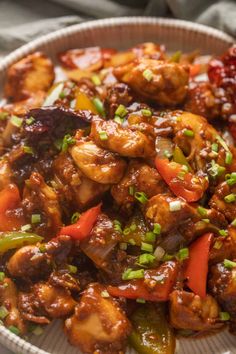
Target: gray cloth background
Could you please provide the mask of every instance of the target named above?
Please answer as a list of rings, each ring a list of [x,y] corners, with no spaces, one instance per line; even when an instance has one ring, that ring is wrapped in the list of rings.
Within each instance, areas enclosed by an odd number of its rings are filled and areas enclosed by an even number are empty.
[[[39,36],[67,26],[81,22],[85,20],[109,17],[128,16],[142,15],[147,16],[154,16],[171,17],[193,21],[212,26],[222,30],[236,37],[236,0],[220,0],[216,1],[212,0],[0,0],[0,55],[3,55],[16,48]],[[0,346],[0,354],[11,354],[1,346]]]
[[[216,1],[212,0],[38,0],[0,0],[0,53],[4,54],[37,37],[43,34],[89,19],[93,19],[109,17],[142,15],[147,16],[154,16],[171,17],[189,20],[212,26],[222,30],[236,37],[236,0],[220,0]]]

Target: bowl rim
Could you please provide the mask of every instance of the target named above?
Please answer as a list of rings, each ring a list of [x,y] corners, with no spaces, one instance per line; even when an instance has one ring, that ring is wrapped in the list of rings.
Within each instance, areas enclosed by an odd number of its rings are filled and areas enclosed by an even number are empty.
[[[167,28],[176,28],[208,35],[226,42],[230,45],[236,41],[233,37],[217,29],[204,25],[183,20],[158,17],[140,16],[132,16],[130,17],[119,17],[87,21],[63,28],[48,34],[42,36],[24,45],[13,51],[0,60],[0,72],[4,72],[10,65],[32,52],[38,49],[38,47],[47,43],[51,43],[60,38],[65,38],[69,35],[93,29],[110,27],[114,27],[124,24],[135,25],[139,24],[140,25],[150,24],[163,26]],[[10,350],[12,350],[16,353],[33,354],[52,354],[32,344],[25,339],[19,337],[0,324],[0,343]]]
[[[208,35],[229,43],[229,45],[235,43],[236,39],[222,31],[205,25],[184,20],[175,19],[158,17],[142,16],[134,16],[128,17],[118,17],[87,21],[63,28],[48,34],[41,36],[36,39],[31,41],[28,43],[21,46],[4,57],[0,61],[0,71],[6,71],[7,67],[23,57],[37,49],[38,47],[47,43],[50,43],[59,38],[79,32],[85,31],[101,27],[114,27],[120,25],[154,24],[153,25],[157,24],[169,28],[174,27],[192,32],[196,32]]]

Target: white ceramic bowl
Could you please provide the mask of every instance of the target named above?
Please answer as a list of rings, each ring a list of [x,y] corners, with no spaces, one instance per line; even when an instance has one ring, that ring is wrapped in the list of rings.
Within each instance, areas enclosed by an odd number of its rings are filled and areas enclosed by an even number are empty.
[[[150,41],[165,44],[169,51],[181,50],[184,52],[200,49],[202,54],[220,54],[225,50],[234,42],[233,38],[215,29],[194,23],[178,20],[157,18],[141,17],[132,17],[126,18],[122,18],[108,19],[89,22],[72,26],[44,36],[18,49],[0,61],[0,95],[1,95],[5,77],[6,71],[9,65],[26,55],[36,50],[41,50],[47,54],[55,61],[58,52],[72,48],[86,47],[91,46],[98,45],[106,47],[112,47],[120,49],[129,47],[141,42]],[[1,326],[0,329],[0,342],[15,353],[28,354],[78,354],[79,351],[67,344],[66,338],[62,332],[62,322],[56,321],[45,329],[44,334],[38,337],[32,337],[25,340],[18,337]],[[197,340],[193,340],[185,339],[178,342],[177,348],[176,352],[180,354],[236,354],[236,337],[231,336],[227,331],[212,336]],[[127,353],[134,353],[132,350]]]

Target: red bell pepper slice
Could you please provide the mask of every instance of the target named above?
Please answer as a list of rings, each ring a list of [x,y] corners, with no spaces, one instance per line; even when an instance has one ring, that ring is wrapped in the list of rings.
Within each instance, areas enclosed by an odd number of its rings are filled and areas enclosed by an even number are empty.
[[[184,275],[187,280],[187,284],[190,289],[196,294],[203,298],[206,296],[206,288],[208,268],[208,264],[210,249],[211,242],[213,237],[213,233],[207,233],[197,239],[189,248],[189,258],[187,262],[185,271]]]
[[[63,227],[60,231],[59,235],[67,235],[72,237],[73,239],[78,240],[82,240],[87,237],[90,233],[96,221],[98,216],[101,212],[101,203],[96,206],[88,210],[81,215],[78,221],[74,224]]]
[[[208,186],[207,180],[203,177],[196,176],[189,172],[185,172],[182,165],[175,162],[171,162],[167,159],[161,159],[157,157],[155,161],[156,168],[171,190],[175,195],[184,198],[188,202],[194,202],[199,200],[203,195]]]
[[[158,269],[146,270],[144,273],[144,279],[135,279],[118,286],[108,286],[108,290],[109,294],[115,297],[123,297],[131,299],[136,299],[140,298],[149,301],[167,301],[174,285],[177,277],[178,270],[178,266],[177,262],[173,261],[169,261],[162,264]]]
[[[15,184],[10,184],[4,188],[0,193],[0,231],[9,231],[18,230],[25,222],[23,215],[24,214],[19,212],[14,212],[14,210],[18,208],[20,205],[21,201],[20,194],[18,188]]]

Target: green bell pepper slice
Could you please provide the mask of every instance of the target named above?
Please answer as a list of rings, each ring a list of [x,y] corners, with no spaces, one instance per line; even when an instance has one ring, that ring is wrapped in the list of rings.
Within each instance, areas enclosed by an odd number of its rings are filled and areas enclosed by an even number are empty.
[[[129,338],[129,342],[132,347],[140,354],[174,354],[175,350],[175,338],[173,333],[169,326],[165,316],[164,306],[160,305],[146,304],[140,307],[135,311],[131,317],[131,322],[133,326],[133,330]]]
[[[177,146],[176,146],[173,153],[173,161],[182,165],[184,165],[188,167],[189,172],[193,172],[193,171],[186,158],[184,154],[181,149]]]
[[[23,232],[14,231],[12,232],[5,232],[0,234],[0,254],[2,254],[12,249],[21,248],[22,246],[34,244],[43,240],[43,237],[33,233],[29,233]]]

